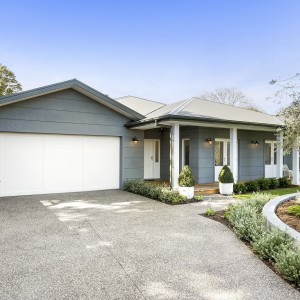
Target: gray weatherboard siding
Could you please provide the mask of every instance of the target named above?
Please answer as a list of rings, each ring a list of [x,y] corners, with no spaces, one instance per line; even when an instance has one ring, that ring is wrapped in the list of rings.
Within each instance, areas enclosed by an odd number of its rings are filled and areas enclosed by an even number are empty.
[[[122,115],[86,96],[72,89],[68,89],[63,91],[53,93],[1,107],[0,114],[0,132],[35,133],[103,136],[115,136],[121,138],[121,179],[120,188],[122,183],[125,179],[142,178],[144,165],[143,142],[144,132],[139,130],[128,130],[124,126],[130,119]],[[136,135],[141,142],[134,144],[131,139]]]

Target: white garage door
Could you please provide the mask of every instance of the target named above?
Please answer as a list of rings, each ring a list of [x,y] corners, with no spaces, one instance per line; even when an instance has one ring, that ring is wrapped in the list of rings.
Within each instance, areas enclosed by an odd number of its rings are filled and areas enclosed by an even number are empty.
[[[117,137],[103,137],[56,135],[30,134],[7,133],[0,133],[0,196],[19,195],[46,193],[80,191],[112,189],[119,188],[120,177],[120,139]]]

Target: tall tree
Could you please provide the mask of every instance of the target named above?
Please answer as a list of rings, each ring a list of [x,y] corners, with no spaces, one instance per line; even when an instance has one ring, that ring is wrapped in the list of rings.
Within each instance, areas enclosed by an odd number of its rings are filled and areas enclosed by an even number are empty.
[[[290,100],[290,104],[286,106],[281,108],[277,116],[282,119],[285,124],[285,128],[279,128],[278,131],[283,131],[283,147],[285,154],[289,154],[294,147],[300,149],[300,73],[296,73],[295,75],[289,78],[282,80],[274,79],[270,81],[270,84],[276,86],[278,89],[273,98],[277,103],[281,103],[283,98],[287,98]]]
[[[5,96],[22,91],[22,87],[20,83],[16,80],[15,74],[11,71],[5,66],[1,64],[0,65],[0,96]]]
[[[225,87],[221,88],[218,88],[212,91],[203,93],[200,97],[207,100],[224,104],[241,107],[244,108],[251,110],[257,111],[261,111],[261,109],[250,100],[241,90],[231,87]]]

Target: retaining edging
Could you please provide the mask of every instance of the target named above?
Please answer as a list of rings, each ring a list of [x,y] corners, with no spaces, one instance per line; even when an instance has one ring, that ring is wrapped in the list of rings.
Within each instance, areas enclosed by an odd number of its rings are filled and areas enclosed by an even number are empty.
[[[278,206],[282,203],[293,199],[297,196],[299,196],[299,193],[292,193],[294,194],[289,194],[277,197],[267,202],[263,208],[263,215],[267,220],[268,224],[272,227],[276,227],[281,230],[288,233],[295,241],[298,246],[300,246],[300,233],[292,228],[290,227],[279,219],[276,214],[276,210]]]

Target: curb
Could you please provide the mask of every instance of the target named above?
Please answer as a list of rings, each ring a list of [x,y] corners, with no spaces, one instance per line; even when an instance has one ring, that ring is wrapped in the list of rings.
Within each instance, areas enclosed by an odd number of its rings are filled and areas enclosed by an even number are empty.
[[[263,216],[266,218],[268,223],[271,227],[275,227],[287,233],[294,239],[296,244],[300,247],[300,233],[292,228],[290,227],[279,219],[275,213],[278,206],[282,203],[293,199],[297,196],[299,196],[299,193],[295,193],[286,195],[278,197],[277,197],[269,201],[263,208]]]

